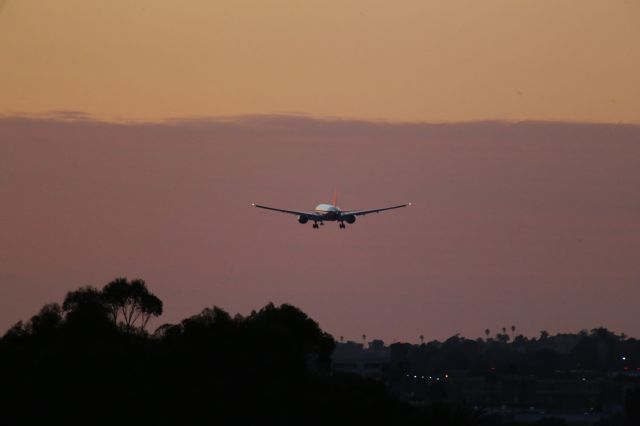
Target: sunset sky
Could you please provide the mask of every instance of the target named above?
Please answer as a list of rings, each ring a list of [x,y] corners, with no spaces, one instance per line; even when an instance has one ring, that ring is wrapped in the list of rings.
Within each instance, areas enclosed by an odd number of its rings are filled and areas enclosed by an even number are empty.
[[[71,0],[5,0],[0,19],[0,114],[30,114],[61,110],[81,111],[103,119],[150,120],[178,117],[287,113],[301,113],[316,116],[411,121],[462,121],[484,119],[600,121],[640,123],[640,2],[609,0],[483,0],[318,1],[276,0],[221,0],[213,1],[125,0],[103,1]]]
[[[637,310],[640,283],[640,1],[421,1],[172,1],[0,0],[0,335],[13,323],[33,316],[44,303],[61,302],[66,292],[84,285],[102,286],[115,277],[143,278],[165,303],[165,314],[151,326],[182,319],[214,304],[243,315],[271,301],[298,305],[335,336],[358,340],[362,334],[388,342],[443,338],[459,332],[472,338],[513,325],[527,335],[605,326],[640,338]],[[254,209],[252,202],[305,211],[330,200],[336,187],[340,191],[339,206],[349,210],[413,201],[412,208],[364,217],[342,232],[334,223],[319,230],[297,224],[295,217]]]

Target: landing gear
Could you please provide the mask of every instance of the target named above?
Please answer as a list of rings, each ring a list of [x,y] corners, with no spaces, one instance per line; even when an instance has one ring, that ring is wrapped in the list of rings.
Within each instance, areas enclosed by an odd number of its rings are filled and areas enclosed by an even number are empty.
[[[319,227],[320,226],[316,223],[315,223],[311,226],[315,229],[318,229]]]
[[[346,227],[346,226],[342,221],[339,225],[340,230],[341,229],[345,229]]]

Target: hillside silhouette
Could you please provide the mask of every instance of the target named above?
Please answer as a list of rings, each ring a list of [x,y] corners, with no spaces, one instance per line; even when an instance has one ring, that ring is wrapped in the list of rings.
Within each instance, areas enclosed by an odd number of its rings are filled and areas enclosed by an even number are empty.
[[[340,370],[334,349],[365,349],[352,342],[338,343],[303,312],[294,306],[269,304],[247,316],[233,316],[215,305],[176,324],[164,324],[151,333],[146,330],[150,319],[161,315],[164,303],[148,289],[144,281],[118,278],[99,289],[87,286],[68,293],[62,303],[47,304],[28,321],[16,323],[0,340],[0,377],[2,381],[0,424],[11,425],[62,422],[69,424],[120,424],[321,425],[469,425],[514,424],[513,418],[493,415],[489,409],[452,396],[452,386],[443,380],[464,371],[468,376],[482,377],[485,383],[515,383],[514,377],[548,377],[592,374],[612,376],[617,372],[624,372],[625,393],[614,402],[624,410],[609,417],[620,423],[608,423],[601,415],[600,424],[638,424],[640,393],[637,376],[628,375],[634,354],[640,354],[640,342],[601,328],[570,335],[542,336],[532,339],[516,335],[512,342],[506,330],[491,338],[472,340],[454,336],[444,342],[434,341],[418,345],[396,344],[387,347],[380,341],[371,342],[367,350],[390,354],[377,377]],[[420,386],[406,378],[438,376],[438,381],[424,381]],[[565,424],[562,419],[545,420],[536,424]]]

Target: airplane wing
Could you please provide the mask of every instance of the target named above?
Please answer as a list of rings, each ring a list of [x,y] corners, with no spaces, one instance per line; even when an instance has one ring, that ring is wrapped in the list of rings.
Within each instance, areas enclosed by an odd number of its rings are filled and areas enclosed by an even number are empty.
[[[378,213],[383,211],[395,209],[404,207],[412,205],[410,203],[406,204],[405,204],[387,207],[375,209],[363,210],[358,210],[344,211],[343,210],[342,215],[350,215],[357,216],[364,215],[372,213]]]
[[[289,210],[276,208],[257,204],[253,203],[252,205],[255,207],[270,210],[279,212],[286,213],[299,216],[303,216],[313,220],[315,218],[316,218],[320,219],[320,215],[317,214],[312,212],[306,212]]]

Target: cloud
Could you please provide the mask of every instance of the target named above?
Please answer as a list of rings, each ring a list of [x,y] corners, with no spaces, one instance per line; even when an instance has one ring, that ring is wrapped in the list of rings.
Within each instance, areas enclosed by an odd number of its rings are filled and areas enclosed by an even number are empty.
[[[619,141],[637,140],[640,136],[640,124],[563,122],[559,121],[500,121],[440,122],[395,122],[359,120],[284,114],[211,117],[174,118],[159,122],[108,122],[97,120],[89,114],[80,111],[60,110],[38,115],[20,115],[0,117],[0,124],[6,127],[10,123],[32,126],[60,126],[87,125],[109,129],[163,130],[173,132],[193,132],[218,137],[241,137],[245,140],[257,140],[309,138],[319,140],[372,142],[421,141],[508,141],[520,143],[544,140],[599,141]]]
[[[58,110],[56,111],[51,111],[42,115],[46,119],[61,121],[88,121],[92,120],[91,115],[84,112],[79,111],[67,110]]]

